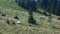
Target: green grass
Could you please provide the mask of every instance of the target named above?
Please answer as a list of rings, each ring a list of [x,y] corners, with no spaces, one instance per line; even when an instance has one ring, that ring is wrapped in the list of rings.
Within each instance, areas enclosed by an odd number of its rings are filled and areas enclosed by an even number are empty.
[[[48,21],[48,17],[47,15],[45,20],[43,20],[39,19],[39,17],[43,14],[41,14],[34,12],[33,11],[33,16],[36,21],[36,23],[39,25],[35,25],[29,26],[28,20],[29,16],[28,12],[30,11],[24,9],[21,7],[16,4],[18,3],[15,3],[15,0],[0,0],[0,34],[60,34],[60,28],[57,28],[58,26],[55,28],[53,27],[57,24],[55,23],[60,24],[59,22],[57,23],[56,21],[58,20],[55,20],[54,16],[51,23],[49,22]],[[18,16],[21,21],[23,23],[19,25],[15,24],[17,25],[13,25],[11,24],[12,25],[7,24],[7,20],[9,20],[12,24],[13,22],[16,23],[16,21],[13,17],[16,15],[18,15]],[[6,17],[2,17],[1,14],[5,12],[6,14],[7,12],[7,16]],[[55,15],[55,17],[56,17],[56,16]]]

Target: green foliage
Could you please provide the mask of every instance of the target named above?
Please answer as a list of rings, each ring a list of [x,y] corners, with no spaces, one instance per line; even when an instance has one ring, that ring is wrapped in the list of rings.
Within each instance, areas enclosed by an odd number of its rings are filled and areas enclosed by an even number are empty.
[[[1,31],[0,34],[3,34]]]

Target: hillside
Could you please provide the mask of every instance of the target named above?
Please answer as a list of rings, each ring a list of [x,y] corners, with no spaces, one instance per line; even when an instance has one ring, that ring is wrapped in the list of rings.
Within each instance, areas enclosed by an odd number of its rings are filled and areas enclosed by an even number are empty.
[[[39,13],[33,12],[33,17],[36,21],[37,25],[30,24],[28,23],[29,15],[29,13],[28,15],[29,11],[19,6],[18,5],[15,1],[16,0],[0,0],[0,34],[60,34],[60,22],[59,24],[60,20],[57,20],[57,16],[53,15],[52,14],[52,19],[51,20],[53,21],[49,22],[48,21],[49,19],[48,18],[50,17],[46,16],[45,19],[40,19],[38,18],[42,15],[44,15]],[[16,23],[17,20],[15,18],[14,20],[14,16],[18,15],[16,16],[18,16],[20,21],[21,21],[22,24],[17,25],[19,24],[13,24],[11,23]],[[7,16],[5,17],[1,16],[2,13],[6,13]],[[7,21],[8,19],[11,24],[8,24]],[[42,11],[45,11],[41,9],[39,9]]]

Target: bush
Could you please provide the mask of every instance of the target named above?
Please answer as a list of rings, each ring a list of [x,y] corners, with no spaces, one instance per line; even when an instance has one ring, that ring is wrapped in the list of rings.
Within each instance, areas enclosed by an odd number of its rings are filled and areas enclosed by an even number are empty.
[[[0,34],[3,34],[1,31]]]
[[[2,11],[0,11],[0,14],[2,14]]]
[[[6,20],[7,24],[12,25],[16,25],[14,21],[10,20]]]

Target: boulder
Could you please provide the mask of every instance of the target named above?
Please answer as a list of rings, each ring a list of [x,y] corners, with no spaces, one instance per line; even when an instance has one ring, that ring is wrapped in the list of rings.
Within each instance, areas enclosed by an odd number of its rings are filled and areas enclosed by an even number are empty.
[[[45,16],[41,16],[38,18],[43,19],[45,18]]]
[[[20,24],[21,24],[21,21],[19,20],[15,23]]]

